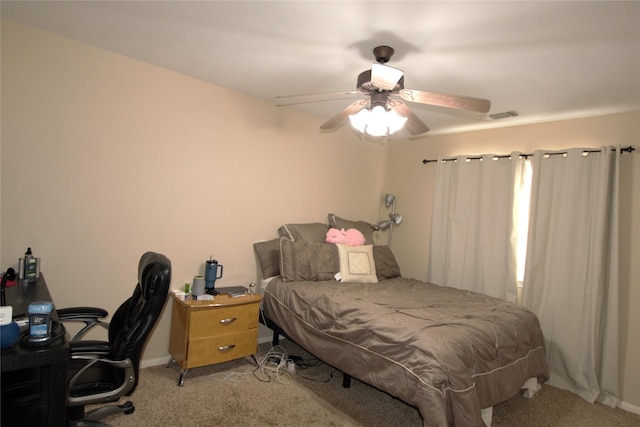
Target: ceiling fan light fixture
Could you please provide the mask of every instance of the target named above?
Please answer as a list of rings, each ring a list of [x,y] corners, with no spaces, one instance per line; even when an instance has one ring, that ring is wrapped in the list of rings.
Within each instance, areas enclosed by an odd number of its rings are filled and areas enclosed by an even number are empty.
[[[369,109],[362,109],[357,113],[349,116],[350,122],[353,128],[357,130],[362,133],[364,133],[366,128],[369,114]]]
[[[399,115],[393,110],[389,111],[384,107],[380,105],[376,105],[371,109],[362,109],[356,114],[348,116],[353,127],[362,133],[366,133],[372,136],[385,136],[390,135],[402,128],[408,119]]]
[[[370,135],[375,136],[384,136],[388,134],[388,130],[387,121],[386,117],[387,113],[384,107],[378,105],[371,109],[368,117],[367,124],[365,131]]]
[[[387,112],[387,117],[389,132],[390,135],[401,129],[407,121],[407,117],[403,117],[396,113],[396,112],[392,110]]]

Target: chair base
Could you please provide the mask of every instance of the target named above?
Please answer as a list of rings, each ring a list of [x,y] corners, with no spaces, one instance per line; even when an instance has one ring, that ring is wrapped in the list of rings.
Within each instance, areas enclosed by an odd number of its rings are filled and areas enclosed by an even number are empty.
[[[100,420],[112,415],[121,413],[129,415],[135,411],[135,407],[131,401],[128,401],[120,405],[110,405],[97,408],[86,413],[82,419],[76,420],[70,420],[68,424],[69,427],[108,427],[108,425],[100,421]]]

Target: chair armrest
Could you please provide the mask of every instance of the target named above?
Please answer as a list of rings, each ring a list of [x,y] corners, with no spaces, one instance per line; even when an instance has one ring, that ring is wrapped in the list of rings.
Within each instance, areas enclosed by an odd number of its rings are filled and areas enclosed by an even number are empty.
[[[81,322],[86,325],[70,340],[73,342],[79,341],[86,333],[96,326],[100,326],[106,329],[109,329],[109,323],[101,320],[107,316],[108,312],[102,308],[90,307],[72,307],[55,310],[61,322]]]
[[[91,307],[70,307],[70,308],[57,309],[57,314],[61,321],[70,320],[95,319],[104,318],[108,315],[107,311],[101,308]]]
[[[111,351],[112,347],[110,343],[105,341],[93,340],[86,340],[82,341],[71,341],[69,344],[71,356],[72,358],[77,355],[106,355]]]
[[[86,360],[85,366],[76,372],[69,380],[68,385],[70,391],[74,388],[78,382],[82,381],[83,374],[91,368],[101,364],[106,364],[123,371],[122,380],[120,383],[114,383],[115,388],[100,393],[75,396],[71,394],[67,394],[67,404],[70,406],[76,406],[107,402],[115,400],[119,397],[129,394],[133,389],[137,381],[135,368],[131,358],[116,361],[87,354],[75,354],[72,352],[71,360]],[[72,347],[77,345],[81,348],[84,341],[76,343],[72,343]],[[94,343],[99,346],[98,342]],[[109,343],[102,343],[108,345]]]

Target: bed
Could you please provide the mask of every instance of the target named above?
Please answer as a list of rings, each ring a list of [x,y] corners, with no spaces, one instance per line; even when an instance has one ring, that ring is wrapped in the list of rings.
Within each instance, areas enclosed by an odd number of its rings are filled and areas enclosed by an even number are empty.
[[[369,231],[367,244],[353,247],[322,243],[322,231],[333,225],[329,224],[287,224],[279,229],[280,238],[254,245],[264,277],[270,277],[264,291],[263,310],[266,319],[294,341],[321,360],[351,376],[380,389],[418,408],[425,426],[484,426],[490,423],[486,410],[517,395],[523,387],[535,388],[538,382],[546,381],[549,375],[542,332],[535,315],[522,307],[491,297],[403,277],[389,247],[374,245]],[[350,222],[346,225],[357,225],[367,232],[367,225]]]

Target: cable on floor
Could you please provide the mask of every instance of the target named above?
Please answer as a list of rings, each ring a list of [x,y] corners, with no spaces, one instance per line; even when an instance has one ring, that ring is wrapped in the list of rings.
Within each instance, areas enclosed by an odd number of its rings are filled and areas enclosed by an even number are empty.
[[[282,347],[278,345],[273,347],[263,356],[258,358],[258,367],[253,371],[253,375],[259,380],[263,382],[269,382],[273,379],[284,384],[290,383],[292,379],[288,369],[290,369],[288,361],[288,356],[286,350]]]

